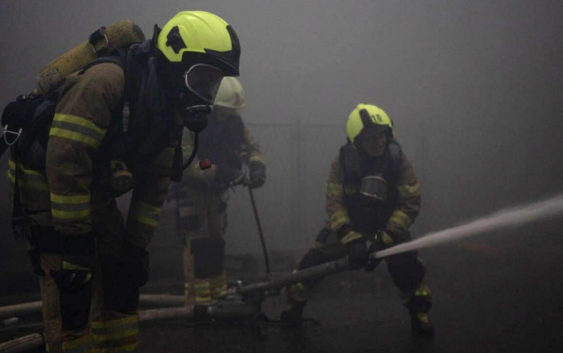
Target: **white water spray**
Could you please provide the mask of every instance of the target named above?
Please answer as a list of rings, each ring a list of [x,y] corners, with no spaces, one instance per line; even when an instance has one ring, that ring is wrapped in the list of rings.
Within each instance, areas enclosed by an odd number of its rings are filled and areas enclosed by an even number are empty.
[[[504,228],[519,226],[531,222],[552,217],[563,213],[563,194],[555,197],[528,205],[503,210],[471,222],[440,231],[427,234],[418,239],[407,242],[376,253],[374,257],[379,258],[427,247],[468,237],[478,234],[492,231]]]

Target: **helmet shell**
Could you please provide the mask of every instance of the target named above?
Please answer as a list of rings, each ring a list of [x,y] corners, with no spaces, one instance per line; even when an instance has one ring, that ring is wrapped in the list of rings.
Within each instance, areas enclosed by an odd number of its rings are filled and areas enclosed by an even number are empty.
[[[224,70],[226,75],[238,75],[240,51],[240,45],[236,33],[228,23],[220,17],[212,13],[204,11],[181,11],[169,20],[158,34],[156,48],[169,63],[193,63],[193,58],[204,59],[197,61],[202,61],[217,65]]]
[[[346,126],[347,136],[350,142],[354,143],[356,138],[362,131],[366,127],[362,118],[362,115],[368,116],[371,123],[381,126],[385,126],[389,128],[391,135],[393,132],[393,125],[391,120],[385,111],[375,105],[369,104],[358,104],[349,115]]]
[[[237,78],[228,76],[223,78],[214,101],[214,105],[223,107],[227,108],[240,110],[245,108],[247,103],[245,90],[240,82]]]

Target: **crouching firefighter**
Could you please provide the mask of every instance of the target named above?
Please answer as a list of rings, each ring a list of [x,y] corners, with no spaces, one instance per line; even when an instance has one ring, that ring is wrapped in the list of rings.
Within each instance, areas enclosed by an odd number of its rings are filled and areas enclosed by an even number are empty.
[[[347,144],[341,147],[338,158],[333,162],[326,187],[326,203],[328,222],[318,236],[314,246],[300,261],[297,269],[305,269],[348,254],[350,267],[373,269],[377,264],[369,260],[368,240],[379,250],[410,240],[409,228],[420,210],[420,187],[412,167],[395,138],[392,122],[383,110],[374,105],[360,104],[350,113],[347,123]],[[424,282],[425,269],[414,251],[386,257],[387,268],[393,281],[403,296],[410,315],[413,333],[431,336],[434,330],[428,315],[431,305],[430,290]],[[307,299],[307,293],[316,281],[289,286],[288,291],[289,309],[282,312],[282,320],[294,324],[299,324]],[[326,242],[332,235],[336,242]]]
[[[186,306],[196,305],[196,313],[205,313],[212,300],[224,296],[227,291],[226,275],[224,268],[225,243],[224,236],[227,225],[227,201],[229,188],[247,181],[248,187],[255,188],[262,186],[266,178],[266,166],[258,144],[245,126],[240,113],[246,106],[246,96],[243,87],[236,77],[225,77],[220,86],[214,104],[213,112],[209,116],[207,129],[200,134],[199,147],[195,161],[187,169],[182,182],[174,185],[172,193],[177,202],[177,232],[184,242],[184,269],[185,279],[184,290]],[[190,154],[193,147],[193,140],[190,132],[184,131],[188,135],[183,143],[184,154]],[[247,179],[243,170],[246,165],[250,171]]]
[[[146,249],[157,226],[160,212],[171,178],[181,172],[181,133],[184,125],[197,130],[202,129],[222,78],[228,75],[238,75],[240,48],[235,32],[223,19],[211,13],[198,11],[185,11],[177,14],[161,29],[156,26],[153,39],[130,45],[114,57],[104,57],[91,63],[79,71],[66,77],[51,104],[54,113],[44,136],[33,129],[23,132],[19,142],[12,145],[9,163],[9,178],[13,184],[14,230],[29,240],[31,257],[35,271],[40,277],[46,348],[48,352],[88,352],[92,351],[137,352],[139,288],[148,280],[149,258]],[[116,206],[115,198],[132,189],[132,194],[126,221]],[[28,150],[20,147],[28,134],[38,134]]]

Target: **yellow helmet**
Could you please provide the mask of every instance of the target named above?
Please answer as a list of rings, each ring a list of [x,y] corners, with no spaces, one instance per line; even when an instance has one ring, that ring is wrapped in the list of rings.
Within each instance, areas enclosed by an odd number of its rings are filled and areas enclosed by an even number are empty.
[[[236,33],[232,27],[220,17],[212,13],[201,11],[181,11],[168,21],[160,31],[156,40],[156,47],[168,63],[180,65],[186,69],[197,63],[209,64],[220,68],[226,76],[238,76],[239,72],[240,44]]]
[[[245,91],[242,85],[238,79],[234,77],[224,77],[222,80],[215,98],[214,105],[232,109],[242,109],[246,107],[246,96]]]
[[[393,132],[393,124],[387,113],[377,106],[369,104],[358,104],[355,108],[349,115],[346,126],[347,136],[350,142],[354,143],[357,137],[365,127],[372,125],[381,126],[386,126],[391,136]]]

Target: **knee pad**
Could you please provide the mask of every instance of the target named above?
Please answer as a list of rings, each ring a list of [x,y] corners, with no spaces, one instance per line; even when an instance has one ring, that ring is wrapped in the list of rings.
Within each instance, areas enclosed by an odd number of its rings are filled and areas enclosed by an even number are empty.
[[[225,243],[223,239],[217,238],[206,237],[204,238],[195,238],[190,241],[190,247],[194,260],[194,272],[195,278],[208,278],[208,277],[221,275],[223,268]]]

